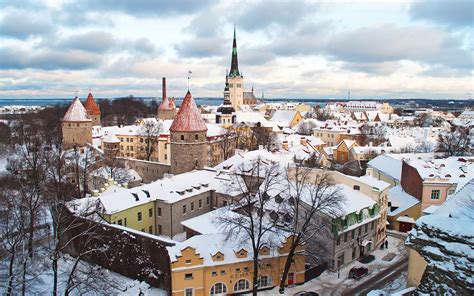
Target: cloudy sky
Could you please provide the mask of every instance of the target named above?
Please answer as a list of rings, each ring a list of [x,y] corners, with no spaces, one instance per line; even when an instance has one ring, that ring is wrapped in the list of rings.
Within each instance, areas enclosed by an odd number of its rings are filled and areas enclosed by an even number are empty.
[[[133,94],[137,96],[161,96],[161,76],[168,77],[168,94],[182,97],[186,91],[188,68],[192,71],[191,90],[195,96],[222,96],[226,69],[230,67],[233,25],[237,28],[239,63],[248,91],[253,85],[258,96],[265,90],[265,97],[318,98],[345,98],[349,88],[353,98],[423,97],[428,98],[467,98],[473,91],[473,39],[473,0],[365,1],[277,1],[149,0],[92,0],[70,1],[52,0],[46,1],[0,0],[0,98],[73,97],[77,88],[81,97],[91,88],[96,97],[109,97]]]

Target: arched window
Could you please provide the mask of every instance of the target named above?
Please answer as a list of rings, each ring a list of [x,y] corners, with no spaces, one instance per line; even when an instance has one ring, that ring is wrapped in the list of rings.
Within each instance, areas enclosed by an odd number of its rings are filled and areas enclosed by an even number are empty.
[[[218,295],[227,293],[227,289],[225,284],[220,282],[215,284],[211,287],[210,294],[211,295]]]
[[[248,280],[244,279],[241,279],[237,281],[234,286],[234,291],[243,291],[248,290],[250,285]]]

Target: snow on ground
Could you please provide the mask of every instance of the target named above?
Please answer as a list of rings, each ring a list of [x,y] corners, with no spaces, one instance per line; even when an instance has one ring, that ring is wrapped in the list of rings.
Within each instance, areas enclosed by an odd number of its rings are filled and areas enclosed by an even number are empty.
[[[77,274],[80,274],[79,278],[85,282],[73,291],[71,295],[139,295],[140,291],[145,295],[167,296],[167,291],[152,287],[146,283],[126,277],[114,272],[86,262],[81,262],[79,266]],[[29,280],[29,284],[27,288],[27,295],[51,295],[53,280],[52,269],[46,262],[36,265],[37,270],[34,276]],[[60,259],[59,264],[59,294],[63,294],[67,277],[67,273],[70,271],[75,259],[67,255]],[[0,274],[0,294],[3,295],[6,291],[5,269]],[[0,261],[0,267],[7,263]],[[14,289],[19,290],[20,286]],[[91,270],[95,271],[91,274]]]
[[[337,272],[325,271],[318,277],[299,286],[287,287],[284,295],[292,295],[300,291],[308,291],[317,292],[321,295],[341,295],[344,291],[352,288],[362,283],[366,279],[371,277],[382,270],[395,263],[408,254],[404,245],[404,240],[396,237],[388,236],[388,249],[380,250],[379,248],[371,253],[376,259],[368,264],[363,264],[357,261],[355,261],[341,269],[339,279]],[[350,269],[355,266],[366,266],[369,270],[369,274],[364,278],[359,281],[348,278]],[[259,295],[279,295],[278,291],[278,287],[271,290],[258,292]],[[389,253],[394,253],[396,256],[390,261],[383,261],[382,258]]]

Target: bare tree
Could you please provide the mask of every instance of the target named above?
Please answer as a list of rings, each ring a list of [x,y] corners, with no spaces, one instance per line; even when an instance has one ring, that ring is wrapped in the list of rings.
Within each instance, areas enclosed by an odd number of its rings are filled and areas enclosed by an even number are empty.
[[[469,128],[457,127],[453,126],[449,132],[444,132],[439,134],[436,150],[438,152],[444,153],[445,157],[452,156],[460,156],[464,155],[469,152],[470,138],[470,132]]]
[[[225,160],[229,158],[235,154],[236,142],[236,136],[237,138],[236,131],[232,128],[228,128],[224,133],[220,135],[219,144],[223,156],[223,160]]]
[[[272,220],[266,211],[267,206],[271,202],[267,193],[271,188],[277,185],[281,178],[282,173],[278,164],[270,164],[266,163],[261,159],[257,159],[249,166],[241,165],[238,169],[238,174],[234,175],[234,179],[230,186],[230,190],[234,192],[239,192],[239,200],[235,200],[234,203],[238,215],[224,215],[217,218],[216,223],[222,226],[227,234],[227,239],[238,240],[242,244],[250,244],[252,249],[253,271],[252,275],[253,281],[252,294],[257,295],[259,276],[259,265],[260,251],[265,247],[270,247],[272,243],[269,237],[276,232],[278,220]],[[238,175],[246,174],[242,178]]]
[[[321,170],[314,170],[313,169],[298,166],[288,169],[285,187],[283,191],[278,194],[281,203],[287,202],[285,213],[286,217],[291,219],[291,222],[283,224],[283,230],[291,235],[289,249],[279,287],[279,293],[284,293],[285,286],[288,274],[292,263],[302,248],[300,247],[314,245],[316,241],[329,239],[328,231],[331,227],[331,220],[327,216],[334,217],[340,215],[342,206],[344,199],[329,172]],[[311,256],[316,256],[314,248],[309,247],[305,254]]]
[[[140,128],[139,134],[143,140],[144,144],[144,151],[141,156],[145,160],[149,161],[155,152],[158,148],[159,137],[162,130],[162,123],[154,120],[146,120]]]
[[[297,133],[303,135],[311,135],[313,134],[313,130],[316,126],[316,125],[313,121],[309,120],[304,120],[299,124],[297,129]]]
[[[278,149],[280,146],[280,142],[275,132],[274,132],[268,128],[263,127],[259,126],[256,126],[252,128],[252,135],[254,139],[255,139],[253,148],[256,150],[260,149],[260,147],[262,147],[269,151],[273,150],[274,149]]]
[[[84,197],[88,190],[88,185],[89,177],[94,166],[96,162],[95,158],[92,151],[92,148],[88,147],[81,147],[74,146],[72,150],[65,152],[68,159],[69,167],[68,165],[69,171],[73,171],[74,181],[76,185],[76,197],[79,198]]]
[[[364,124],[359,128],[361,133],[361,139],[362,145],[367,145],[372,144],[376,146],[386,141],[385,136],[385,128],[381,125],[375,125],[367,124],[368,123]]]

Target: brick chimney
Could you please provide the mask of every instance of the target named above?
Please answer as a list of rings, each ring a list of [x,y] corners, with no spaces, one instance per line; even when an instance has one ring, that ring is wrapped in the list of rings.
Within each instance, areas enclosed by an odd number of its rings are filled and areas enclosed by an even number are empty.
[[[165,99],[166,97],[166,77],[162,77],[162,99]]]
[[[302,136],[300,138],[300,144],[304,146],[308,145],[307,144],[307,142],[306,137]]]
[[[287,151],[289,150],[289,145],[287,140],[284,140],[282,143],[282,148]]]

